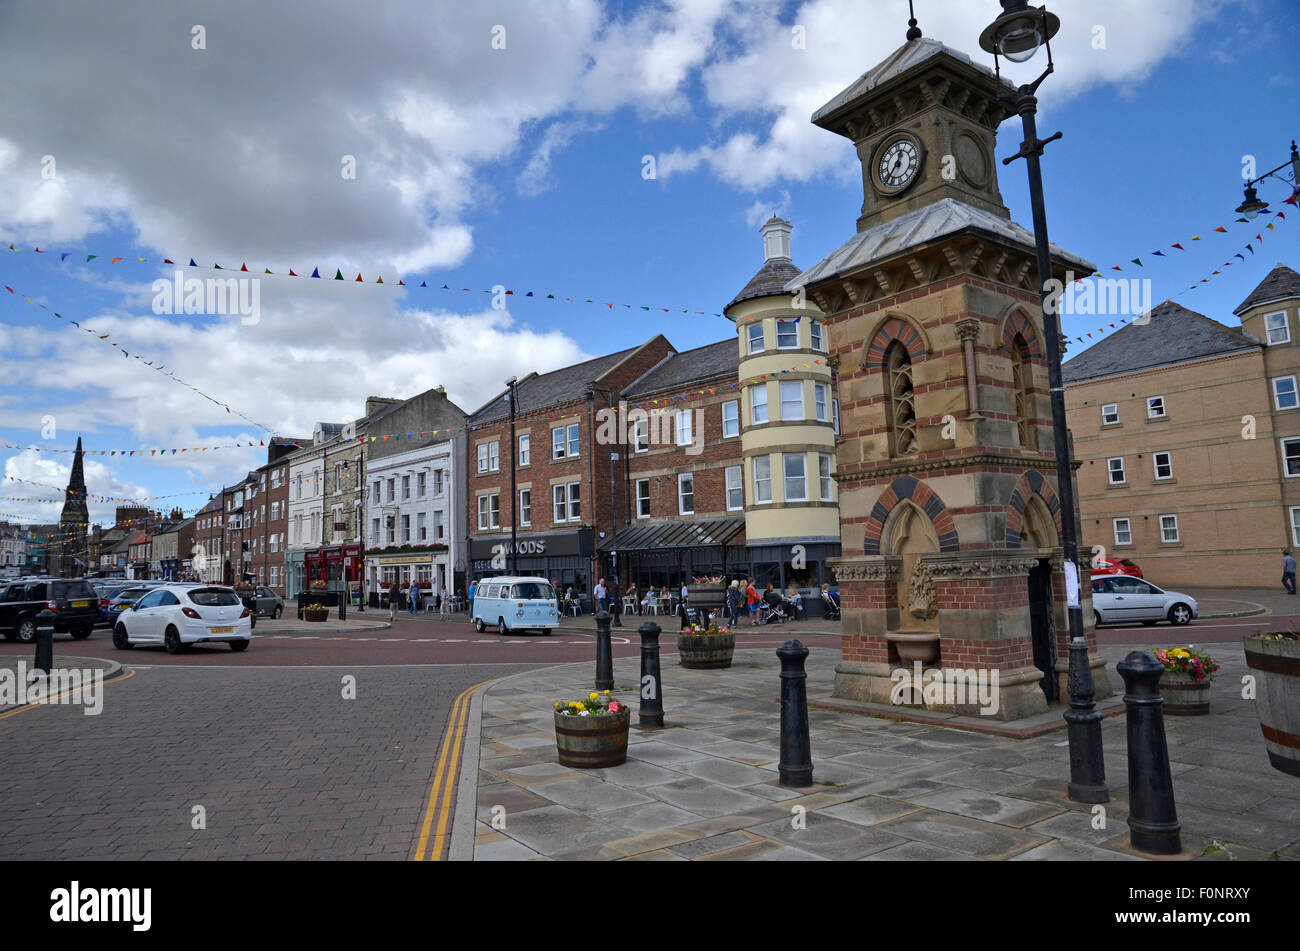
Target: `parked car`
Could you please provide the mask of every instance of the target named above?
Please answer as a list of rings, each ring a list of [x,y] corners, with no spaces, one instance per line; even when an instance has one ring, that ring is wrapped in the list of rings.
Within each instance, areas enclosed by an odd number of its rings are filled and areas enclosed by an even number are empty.
[[[1118,575],[1124,575],[1139,578],[1144,577],[1140,567],[1134,562],[1128,559],[1120,559],[1114,562],[1103,560],[1095,562],[1091,570],[1091,576]]]
[[[547,579],[539,577],[498,577],[481,581],[475,593],[471,618],[478,632],[483,632],[487,626],[495,626],[499,634],[504,635],[516,630],[537,629],[547,636],[560,623],[554,588]]]
[[[55,613],[54,633],[69,633],[75,640],[89,637],[99,619],[98,600],[93,589],[85,580],[51,579],[38,579],[8,583],[0,592],[0,631],[6,639],[30,643],[35,640],[38,614],[47,608]]]
[[[274,619],[280,618],[283,612],[284,599],[268,587],[258,586],[253,589],[253,595],[242,594],[242,603],[252,611],[255,625],[255,618],[259,616],[270,617]]]
[[[1175,625],[1185,625],[1198,616],[1199,611],[1197,601],[1186,594],[1165,590],[1147,581],[1123,575],[1113,575],[1092,580],[1092,601],[1096,624],[1133,622],[1138,621],[1149,626],[1166,619]]]
[[[127,586],[115,589],[109,597],[100,602],[101,611],[110,628],[114,626],[116,620],[124,610],[128,609],[135,602],[139,600],[156,586],[142,583],[133,583]]]
[[[117,617],[112,636],[114,647],[125,650],[138,645],[161,645],[170,653],[177,653],[193,644],[208,642],[227,642],[233,651],[243,651],[248,647],[252,636],[251,613],[231,587],[187,583],[169,583],[151,590]]]

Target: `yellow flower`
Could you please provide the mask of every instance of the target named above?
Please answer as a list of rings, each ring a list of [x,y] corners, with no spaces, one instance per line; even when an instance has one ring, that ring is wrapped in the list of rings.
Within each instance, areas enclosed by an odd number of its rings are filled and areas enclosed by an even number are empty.
[[[558,701],[555,701],[554,703],[554,707],[557,708],[559,708],[560,704]]]
[[[589,698],[593,700],[599,700],[599,694],[595,692],[589,693]]]
[[[605,695],[609,695],[610,694],[610,690],[605,690],[604,693]]]

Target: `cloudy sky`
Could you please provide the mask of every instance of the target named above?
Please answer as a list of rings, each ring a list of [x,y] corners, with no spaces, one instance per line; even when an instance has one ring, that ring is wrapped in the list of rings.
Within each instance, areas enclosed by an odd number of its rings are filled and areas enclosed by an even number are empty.
[[[756,225],[774,211],[793,218],[795,263],[808,267],[853,234],[862,182],[850,143],[810,125],[811,112],[904,41],[906,0],[681,0],[604,4],[589,0],[343,3],[13,0],[0,7],[0,51],[8,67],[0,141],[0,233],[6,249],[0,296],[0,442],[69,450],[80,433],[90,449],[227,446],[207,453],[87,460],[91,493],[132,498],[173,494],[188,509],[265,458],[230,445],[276,434],[307,435],[316,421],[356,418],[367,395],[408,396],[441,383],[462,408],[474,410],[510,375],[550,369],[664,334],[681,350],[729,335],[717,313],[762,263]],[[1232,221],[1245,155],[1265,170],[1283,161],[1296,128],[1300,76],[1291,43],[1300,19],[1286,0],[1052,0],[1064,27],[1053,48],[1058,71],[1041,88],[1040,129],[1066,132],[1044,158],[1051,238],[1105,267]],[[174,278],[166,258],[258,274],[258,319],[156,314],[154,281]],[[6,478],[0,512],[54,520],[59,493],[30,483],[64,483],[69,454],[0,449]],[[1261,255],[1179,301],[1221,321],[1277,260],[1300,268],[1300,219],[1270,234]],[[985,63],[976,38],[998,9],[993,0],[916,0],[922,30]],[[1216,268],[1225,241],[1149,267],[1157,300],[1177,294]],[[1029,221],[1022,164],[1000,169],[1003,196],[1017,221]],[[998,154],[1015,152],[1020,128],[1006,123]],[[485,291],[498,285],[516,291],[499,310]],[[1081,317],[1066,319],[1067,336],[1095,329]],[[1032,79],[1038,58],[1010,75]],[[1286,197],[1276,183],[1262,197]]]

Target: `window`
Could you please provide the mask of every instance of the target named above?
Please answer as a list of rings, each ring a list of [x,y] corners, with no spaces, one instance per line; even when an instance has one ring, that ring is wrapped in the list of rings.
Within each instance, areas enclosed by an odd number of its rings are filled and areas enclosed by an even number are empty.
[[[1102,425],[1113,425],[1119,423],[1118,405],[1114,403],[1103,404],[1101,408],[1102,420]]]
[[[778,319],[776,323],[777,329],[777,343],[778,349],[795,349],[798,345],[798,325],[795,319]]]
[[[1033,436],[1030,419],[1031,411],[1031,369],[1028,360],[1027,346],[1022,336],[1017,334],[1012,342],[1011,355],[1012,382],[1014,391],[1018,444],[1024,448],[1033,448]]]
[[[1169,452],[1155,452],[1153,456],[1155,479],[1160,480],[1173,479],[1171,455]]]
[[[888,411],[892,454],[896,456],[918,453],[920,448],[917,442],[912,366],[908,352],[901,342],[896,341],[890,345],[886,355]]]
[[[732,466],[725,469],[726,506],[728,511],[736,511],[743,510],[743,466]]]
[[[426,514],[422,512],[417,514],[417,540],[423,542],[427,540]]]
[[[409,543],[411,540],[411,536],[410,515],[401,515],[401,521],[402,539],[404,543]]]
[[[1177,515],[1161,515],[1160,519],[1161,539],[1162,543],[1172,544],[1180,541],[1177,519]]]
[[[760,321],[750,325],[748,329],[748,341],[749,345],[748,352],[752,354],[764,351],[764,338],[763,323]]]
[[[410,476],[405,474],[402,478],[402,497],[405,501],[410,499]]]
[[[1281,442],[1286,477],[1293,477],[1300,476],[1300,438],[1282,439]]]
[[[801,381],[782,381],[779,385],[779,389],[781,401],[781,419],[786,420],[799,420],[804,418],[803,391],[803,385]]]
[[[1290,507],[1290,516],[1292,535],[1292,546],[1300,546],[1300,507]]]
[[[1164,418],[1166,414],[1165,406],[1163,396],[1155,396],[1147,399],[1147,403],[1148,419],[1154,419]]]
[[[555,522],[580,521],[580,483],[576,482],[566,484],[557,484],[553,486],[553,505]]]
[[[754,478],[755,484],[754,501],[759,504],[772,502],[771,485],[771,475],[770,456],[755,456],[754,461]]]
[[[647,452],[649,447],[648,425],[648,420],[644,418],[636,418],[633,423],[633,444],[634,452],[639,453]]]
[[[444,470],[438,469],[434,471],[434,492],[438,495],[442,494],[444,482]]]
[[[694,508],[693,473],[683,473],[678,476],[679,514],[685,515],[694,514]]]
[[[828,421],[827,410],[827,386],[824,384],[814,384],[815,414],[815,418],[819,421],[824,422]]]
[[[389,478],[387,481],[387,501],[392,502],[396,501],[396,482],[395,478]]]
[[[649,518],[651,513],[650,502],[650,479],[638,479],[636,482],[637,518]]]
[[[394,516],[386,516],[386,526],[387,542],[390,546],[396,543],[396,520]],[[481,504],[479,509],[483,510]]]
[[[806,460],[804,454],[800,453],[788,454],[783,454],[784,486],[784,496],[786,501],[803,501],[807,500],[806,489]]]
[[[1114,542],[1116,546],[1127,545],[1132,545],[1131,523],[1129,518],[1117,518],[1113,520]]]
[[[749,388],[751,412],[751,424],[758,424],[768,422],[767,389],[766,384],[760,383]]]
[[[1272,345],[1288,343],[1290,339],[1287,315],[1285,311],[1266,315],[1265,320],[1265,325],[1268,345]]]
[[[811,346],[814,350],[825,351],[823,328],[820,322],[814,321],[809,321]]]
[[[494,494],[478,496],[479,530],[500,528],[500,511],[499,494]]]
[[[530,463],[530,434],[518,435],[518,466],[528,466]]]
[[[445,536],[445,513],[441,511],[434,512],[434,541],[441,541]]]
[[[579,451],[579,425],[575,423],[564,427],[553,428],[553,459],[561,459],[576,456]]]
[[[519,493],[520,526],[531,526],[531,489],[523,489]]]
[[[732,437],[740,435],[739,412],[739,402],[734,400],[722,403],[723,437]]]
[[[423,471],[417,473],[417,496],[423,498],[426,494],[426,473]]]
[[[499,441],[480,444],[477,448],[477,454],[478,472],[484,472],[499,471]]]
[[[676,428],[677,445],[682,446],[688,446],[692,444],[692,410],[682,410],[677,413]]]
[[[381,482],[377,481],[373,485],[373,503],[378,504],[381,502]]]
[[[1109,483],[1113,485],[1117,484],[1121,484],[1125,482],[1124,462],[1122,457],[1114,457],[1107,460],[1109,476]]]
[[[819,454],[819,475],[821,494],[821,501],[833,501],[832,474],[832,459],[831,454]]]
[[[832,399],[832,415],[833,431],[836,436],[840,436],[840,424],[839,403],[838,399]]]
[[[372,520],[371,534],[372,544],[377,544],[380,537],[380,521],[377,517]],[[298,530],[297,522],[295,522],[294,538],[297,540]]]
[[[1276,410],[1292,409],[1300,406],[1300,400],[1297,396],[1297,385],[1295,376],[1273,378],[1272,383]]]
[[[274,521],[279,519],[279,501],[273,501],[271,505],[271,519]]]

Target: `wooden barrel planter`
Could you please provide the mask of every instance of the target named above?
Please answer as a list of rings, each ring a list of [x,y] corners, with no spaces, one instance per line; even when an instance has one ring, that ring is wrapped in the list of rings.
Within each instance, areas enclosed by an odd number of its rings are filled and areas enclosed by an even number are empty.
[[[1271,765],[1281,772],[1300,777],[1300,639],[1270,639],[1251,635],[1244,638],[1246,663],[1256,679],[1255,706]]]
[[[579,768],[605,768],[619,765],[626,762],[631,710],[624,705],[618,713],[587,717],[564,715],[556,711],[554,715],[557,749],[560,765]]]
[[[721,633],[716,635],[693,636],[684,634],[678,636],[679,664],[688,669],[720,669],[729,668],[732,663],[735,644],[735,633]]]
[[[1159,683],[1161,694],[1164,701],[1163,710],[1165,714],[1188,716],[1207,715],[1210,711],[1210,679],[1197,681],[1188,675],[1166,671],[1162,676]]]
[[[710,612],[716,613],[720,618],[725,612],[725,588],[720,585],[711,584],[697,585],[692,585],[687,586],[687,606],[695,610],[698,623],[704,624]]]
[[[323,608],[314,611],[312,607],[306,607],[303,613],[303,620],[310,622],[323,622],[328,620],[329,612],[327,608]]]

